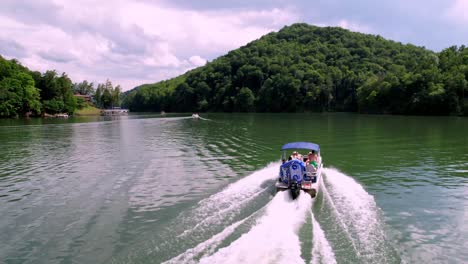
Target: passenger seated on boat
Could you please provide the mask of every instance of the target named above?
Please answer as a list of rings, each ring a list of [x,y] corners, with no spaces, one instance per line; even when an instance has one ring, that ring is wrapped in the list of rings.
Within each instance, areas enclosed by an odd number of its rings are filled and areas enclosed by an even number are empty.
[[[295,151],[292,153],[292,158],[295,159],[303,161],[302,160],[302,156],[299,152]]]
[[[312,151],[308,153],[308,160],[309,160],[308,162],[309,164],[314,166],[316,169],[318,165],[318,157],[315,151],[313,149]]]
[[[292,159],[297,159],[298,157],[298,152],[296,151],[294,151],[291,156],[292,156]]]
[[[318,157],[317,153],[313,150],[312,151],[308,153],[308,157],[311,161],[312,160],[318,161]]]

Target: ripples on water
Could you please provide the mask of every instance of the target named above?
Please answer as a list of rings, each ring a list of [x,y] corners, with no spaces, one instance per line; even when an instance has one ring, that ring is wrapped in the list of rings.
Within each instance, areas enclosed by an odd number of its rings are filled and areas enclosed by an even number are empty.
[[[220,187],[238,178],[261,162],[256,154],[269,148],[262,146],[255,147],[254,139],[248,136],[245,127],[215,126],[202,126],[204,121],[178,117],[170,118],[116,120],[109,122],[20,126],[1,127],[0,196],[2,208],[0,257],[6,256],[7,261],[22,260],[31,260],[35,262],[63,261],[72,256],[83,262],[103,261],[114,255],[113,250],[130,242],[134,243],[138,232],[146,232],[155,227],[148,223],[162,225],[177,212],[200,198],[216,191]],[[158,212],[168,207],[167,214]],[[180,209],[169,209],[176,204]],[[124,242],[118,240],[123,237]]]
[[[156,263],[167,260],[186,262],[197,261],[212,263],[225,258],[253,260],[263,259],[258,254],[242,255],[247,244],[275,242],[278,247],[287,247],[290,251],[289,261],[320,263],[340,263],[349,258],[361,263],[396,263],[398,254],[408,263],[452,262],[461,264],[468,259],[464,249],[468,248],[468,198],[468,140],[466,136],[466,123],[464,119],[341,115],[211,115],[208,121],[182,117],[156,118],[150,115],[97,122],[74,123],[73,119],[42,124],[0,126],[0,259],[7,263]],[[314,210],[290,210],[294,204],[274,195],[272,187],[279,164],[264,165],[279,159],[279,147],[287,141],[315,140],[321,144],[326,166],[339,168],[328,170],[324,194],[314,201],[301,200],[297,208],[310,208]],[[292,227],[284,230],[285,241],[280,236],[270,237],[268,231],[284,222]],[[297,220],[298,226],[287,218],[286,211]],[[271,252],[276,261],[287,257]]]

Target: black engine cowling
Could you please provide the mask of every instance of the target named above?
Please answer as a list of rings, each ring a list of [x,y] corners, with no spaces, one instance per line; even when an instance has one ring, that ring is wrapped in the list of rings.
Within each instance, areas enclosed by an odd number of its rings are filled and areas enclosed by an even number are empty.
[[[300,195],[301,185],[300,183],[293,181],[295,182],[290,183],[289,188],[292,198],[293,199],[295,199]]]

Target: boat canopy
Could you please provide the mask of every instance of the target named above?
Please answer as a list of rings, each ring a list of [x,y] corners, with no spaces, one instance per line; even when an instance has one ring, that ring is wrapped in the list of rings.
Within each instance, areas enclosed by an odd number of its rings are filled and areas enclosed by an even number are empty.
[[[281,151],[292,149],[298,149],[313,150],[317,152],[321,151],[320,150],[320,148],[318,144],[307,142],[292,142],[284,145],[281,149]]]

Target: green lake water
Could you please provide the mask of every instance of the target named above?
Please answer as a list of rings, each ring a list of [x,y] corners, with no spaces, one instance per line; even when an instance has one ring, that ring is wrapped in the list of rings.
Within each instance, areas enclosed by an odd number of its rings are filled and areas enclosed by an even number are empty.
[[[203,119],[193,119],[186,115],[132,115],[114,118],[90,117],[64,119],[0,120],[0,263],[313,263],[468,263],[468,118],[391,116],[333,113],[329,114],[202,114]],[[318,195],[314,200],[304,194],[292,202],[286,192],[275,194],[274,183],[279,171],[280,146],[290,141],[311,141],[320,144],[324,167]]]

